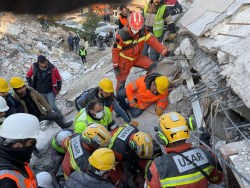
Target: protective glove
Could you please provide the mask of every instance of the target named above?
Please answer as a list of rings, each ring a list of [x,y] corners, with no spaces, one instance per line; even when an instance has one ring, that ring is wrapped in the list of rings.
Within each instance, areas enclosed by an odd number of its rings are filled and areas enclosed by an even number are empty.
[[[199,139],[207,145],[211,147],[210,140],[211,136],[204,127],[203,129],[202,133],[203,132],[199,137]]]
[[[120,73],[120,71],[119,67],[113,67],[114,69],[114,73],[117,77]]]
[[[170,33],[169,40],[171,41],[175,39],[176,39],[177,35],[176,33]]]
[[[133,119],[130,123],[130,125],[134,126],[135,127],[139,126],[139,122],[134,120]]]
[[[161,116],[163,112],[162,108],[158,106],[155,108],[156,115],[157,114],[159,116]]]

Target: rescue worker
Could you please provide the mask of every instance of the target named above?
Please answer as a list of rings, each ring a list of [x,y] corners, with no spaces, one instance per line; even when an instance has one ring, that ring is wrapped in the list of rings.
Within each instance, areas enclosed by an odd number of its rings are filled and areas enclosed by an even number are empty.
[[[34,115],[39,119],[39,121],[47,120],[56,122],[61,128],[67,128],[72,125],[69,123],[65,123],[62,119],[61,115],[53,111],[47,102],[35,89],[28,87],[26,87],[25,83],[22,78],[18,77],[12,77],[10,80],[10,84],[14,91],[13,98],[14,98],[20,103],[21,103],[19,111],[20,111]]]
[[[155,37],[144,28],[144,19],[141,13],[137,12],[133,12],[129,18],[129,26],[118,31],[116,35],[116,39],[112,49],[112,59],[114,70],[115,76],[116,74],[117,84],[116,89],[117,91],[124,88],[127,77],[129,74],[130,70],[133,66],[140,67],[147,70],[148,72],[153,71],[156,67],[156,63],[154,63],[146,56],[142,55],[142,52],[145,42],[155,49],[159,53],[164,56],[169,54],[167,48],[162,45]]]
[[[79,110],[83,108],[85,108],[89,101],[95,98],[100,99],[102,102],[104,106],[108,107],[112,112],[113,110],[117,113],[116,114],[123,118],[125,122],[129,123],[135,126],[138,126],[139,123],[136,121],[131,121],[130,117],[129,116],[121,107],[118,102],[114,93],[114,91],[113,84],[111,80],[107,78],[102,78],[99,82],[99,87],[93,88],[83,92],[75,101],[76,105],[76,108]]]
[[[164,20],[168,26],[170,33],[170,40],[172,40],[176,38],[175,24],[174,23],[167,7],[164,2],[164,0],[150,0],[148,4],[144,7],[144,11],[145,25],[147,31],[153,33],[157,40],[161,43],[163,39],[165,33],[163,32],[164,26]],[[145,43],[144,46],[143,51],[143,55],[148,56],[149,56],[152,61],[155,62],[159,60],[160,54],[153,48],[148,45],[150,44]],[[148,55],[148,50],[150,50],[150,55]]]
[[[124,172],[124,167],[123,169],[124,163],[125,163],[128,168],[126,169],[132,169],[129,167],[133,166],[132,168],[137,168],[139,165],[139,161],[143,160],[144,159],[152,159],[154,154],[153,140],[149,134],[143,132],[139,132],[138,128],[132,126],[127,124],[124,125],[112,131],[111,132],[112,137],[109,146],[110,150],[111,148],[115,154],[116,158],[116,162],[119,163],[116,167],[116,170],[111,172],[110,176],[112,180],[113,184],[121,184],[125,185],[127,180],[125,175]],[[137,176],[135,175],[140,175],[145,172],[141,172],[133,175]],[[144,182],[144,179],[143,181],[142,186]],[[143,179],[143,175],[142,178]]]
[[[0,188],[37,188],[37,182],[34,174],[31,169],[29,165],[32,153],[36,145],[36,139],[43,138],[46,136],[39,129],[39,120],[35,116],[28,114],[22,113],[19,113],[8,116],[4,121],[0,130],[0,136],[2,140],[0,151]]]
[[[132,117],[136,117],[140,116],[147,107],[153,103],[157,102],[155,110],[156,114],[160,116],[161,115],[168,104],[168,93],[169,81],[167,77],[155,72],[139,78],[135,80],[135,81],[128,84],[125,89],[119,90],[117,93],[117,98],[122,108],[130,110]],[[126,102],[125,97],[128,101],[128,105]]]
[[[86,107],[81,110],[80,111],[77,115],[75,119],[73,124],[74,126],[74,132],[77,133],[81,133],[85,130],[88,125],[89,124],[94,122],[99,123],[104,126],[109,130],[113,129],[116,127],[115,122],[113,118],[112,113],[109,108],[103,105],[102,101],[101,101],[98,99],[94,99],[90,101]]]
[[[5,79],[0,77],[0,96],[1,96],[5,99],[7,104],[9,108],[5,113],[5,117],[7,117],[12,114],[19,113],[23,112],[21,111],[23,110],[19,110],[21,109],[17,107],[21,105],[17,100],[15,100],[12,96],[10,92],[9,94],[9,92],[11,88],[10,88],[8,83]]]
[[[51,63],[45,56],[41,55],[40,54],[37,58],[37,62],[33,63],[29,70],[26,74],[26,79],[28,83],[29,86],[33,88],[40,94],[44,97],[52,109],[54,111],[59,114],[65,123],[65,124],[72,125],[73,122],[70,122],[66,123],[61,111],[58,108],[56,104],[56,97],[59,93],[61,89],[62,83],[61,75],[60,74],[56,66]]]
[[[182,9],[183,10],[181,5],[179,4],[178,0],[165,0],[165,4],[166,4],[170,15],[173,16],[177,14],[178,14],[182,13]]]
[[[130,11],[129,10],[125,5],[122,5],[119,9],[121,12],[119,16],[118,24],[119,26],[119,30],[123,28],[124,26],[128,26],[128,19]]]
[[[107,180],[110,171],[115,169],[115,156],[112,150],[107,148],[102,148],[95,150],[92,155],[88,158],[89,164],[88,169],[86,173],[85,172],[77,171],[72,173],[69,178],[66,182],[64,188],[89,187],[87,188],[114,188],[116,187],[112,185],[112,183]]]
[[[66,129],[64,129],[60,131],[54,136],[53,137],[51,143],[52,148],[60,155],[64,156],[66,152],[66,151],[63,145],[63,141],[68,138],[73,134],[73,131]]]
[[[172,112],[164,114],[160,117],[160,130],[156,133],[156,137],[159,142],[164,145],[167,153],[155,159],[151,165],[148,171],[147,178],[147,187],[156,188],[166,187],[191,188],[195,188],[199,187],[206,188],[208,187],[208,182],[216,184],[221,182],[223,177],[222,170],[218,162],[209,151],[203,148],[199,147],[192,147],[191,143],[185,143],[186,139],[190,138],[190,128],[187,122],[183,116],[175,112]]]
[[[4,116],[6,115],[5,112],[8,111],[9,108],[7,104],[5,99],[4,98],[0,96],[0,118],[6,117]],[[1,126],[1,121],[0,124]]]
[[[88,126],[83,133],[79,134],[74,134],[69,138],[64,141],[64,147],[68,149],[67,150],[62,164],[62,168],[64,173],[65,178],[67,179],[72,172],[75,171],[80,171],[87,172],[88,166],[88,157],[97,149],[103,147],[107,147],[111,137],[110,134],[106,128],[102,125],[95,123],[93,123]]]
[[[79,55],[81,58],[83,64],[83,66],[86,62],[87,51],[84,46],[80,46],[82,47],[79,49]]]

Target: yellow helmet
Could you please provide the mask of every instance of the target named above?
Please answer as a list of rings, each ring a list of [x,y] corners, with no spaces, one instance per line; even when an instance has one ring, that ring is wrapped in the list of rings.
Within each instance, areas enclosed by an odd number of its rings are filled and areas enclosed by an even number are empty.
[[[0,92],[3,92],[4,93],[9,91],[10,89],[10,88],[7,82],[4,78],[0,78]]]
[[[95,123],[92,123],[86,128],[82,134],[82,138],[84,143],[91,145],[95,148],[105,147],[109,144],[111,137],[110,133],[108,131],[103,125]]]
[[[109,93],[113,93],[114,91],[113,84],[111,80],[107,78],[102,78],[99,82],[99,86],[104,92]]]
[[[151,159],[153,156],[153,141],[152,137],[148,134],[143,132],[138,132],[134,134],[133,139],[129,142],[129,146],[133,149],[134,149],[137,154],[140,158],[149,159]]]
[[[157,90],[160,94],[164,94],[167,90],[169,86],[170,83],[169,82],[168,78],[165,76],[158,76],[157,78],[156,76],[155,82]]]
[[[10,84],[12,88],[20,88],[25,85],[25,83],[22,78],[18,77],[12,77],[10,80]]]
[[[160,116],[160,127],[162,132],[166,137],[169,143],[171,143],[182,140],[190,138],[189,129],[186,119],[181,115],[179,113],[173,112],[169,112],[171,113],[166,113]]]
[[[89,158],[89,163],[95,168],[102,171],[115,170],[115,156],[112,150],[108,148],[102,148],[95,150]]]

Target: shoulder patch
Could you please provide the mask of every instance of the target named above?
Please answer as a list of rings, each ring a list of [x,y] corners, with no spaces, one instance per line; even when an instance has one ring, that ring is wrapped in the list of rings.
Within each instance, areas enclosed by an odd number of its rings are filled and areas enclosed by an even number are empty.
[[[81,145],[80,136],[82,135],[79,135],[71,139],[71,146],[74,157],[74,159],[76,159],[82,155],[83,155],[83,151]]]

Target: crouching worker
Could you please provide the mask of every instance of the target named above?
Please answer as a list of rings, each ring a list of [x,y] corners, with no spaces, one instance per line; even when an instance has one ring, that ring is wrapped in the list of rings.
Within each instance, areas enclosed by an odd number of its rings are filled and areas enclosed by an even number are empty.
[[[62,168],[64,173],[65,178],[67,179],[72,172],[75,171],[80,171],[87,172],[88,166],[88,157],[97,149],[103,147],[107,147],[111,137],[109,132],[108,131],[104,126],[99,124],[93,123],[88,126],[83,133],[79,134],[73,134],[71,137],[64,141],[64,147],[68,149],[66,153],[62,164]]]
[[[103,105],[102,101],[101,101],[98,99],[93,99],[88,103],[87,107],[82,109],[77,115],[74,121],[74,132],[79,133],[81,133],[87,128],[88,124],[93,123],[98,123],[104,126],[109,130],[116,128],[111,126],[116,126],[113,118],[112,113],[109,108]]]
[[[107,181],[108,176],[110,172],[110,171],[115,169],[115,156],[112,150],[107,148],[100,148],[93,152],[93,154],[88,158],[89,164],[88,169],[86,173],[80,171],[78,172],[73,172],[70,176],[65,185],[64,188],[89,187],[87,188],[115,188],[115,186],[113,186],[111,182]]]
[[[35,116],[28,114],[21,113],[17,113],[9,116],[4,121],[0,130],[1,143],[0,152],[0,188],[23,188],[27,187],[32,188],[37,188],[37,182],[34,174],[29,165],[32,153],[36,145],[36,139],[45,137],[44,133],[39,130],[39,120]]]
[[[116,114],[123,118],[126,123],[129,123],[135,126],[137,126],[139,123],[136,121],[131,121],[130,117],[129,116],[124,109],[122,109],[118,102],[114,93],[114,91],[113,84],[111,80],[107,78],[102,78],[99,82],[99,86],[95,88],[92,88],[83,92],[79,97],[77,97],[75,101],[76,107],[78,111],[82,109],[83,108],[85,108],[92,99],[97,99],[101,100],[104,106],[108,107],[111,111],[111,112],[114,110]]]
[[[209,151],[203,148],[199,147],[192,147],[191,143],[185,143],[186,139],[190,138],[190,132],[191,126],[189,126],[187,122],[183,116],[175,112],[172,112],[164,114],[160,117],[160,127],[156,134],[156,138],[161,144],[165,146],[166,152],[168,154],[164,154],[154,160],[149,169],[147,175],[147,187],[154,188],[170,187],[187,188],[207,188],[209,183],[217,184],[221,182],[223,178],[222,170],[218,161]]]
[[[163,76],[158,73],[154,73],[143,76],[132,82],[127,85],[125,89],[119,90],[117,93],[117,98],[119,102],[123,109],[129,109],[131,113],[132,117],[136,117],[140,116],[147,107],[156,102],[156,106],[155,110],[156,114],[160,116],[161,115],[168,104],[168,93],[169,81],[167,77]],[[128,105],[125,99],[126,97],[128,101]]]

